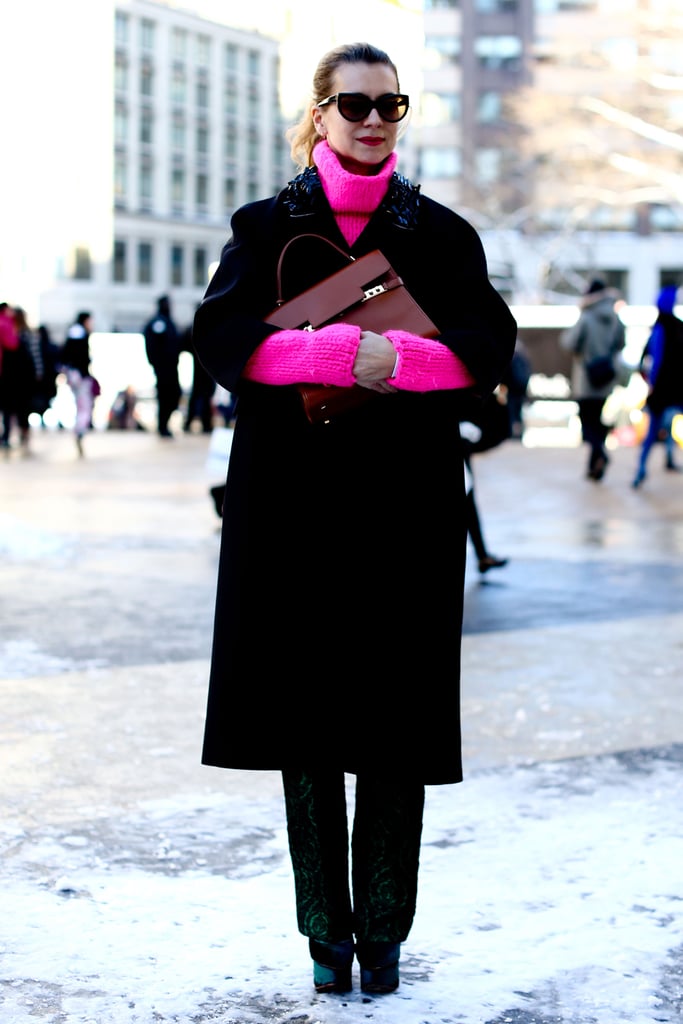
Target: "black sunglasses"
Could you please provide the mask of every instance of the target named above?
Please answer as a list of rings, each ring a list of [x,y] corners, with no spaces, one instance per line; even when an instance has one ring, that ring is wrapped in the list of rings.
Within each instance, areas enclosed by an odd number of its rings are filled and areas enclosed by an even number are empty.
[[[384,121],[395,123],[401,121],[407,114],[409,107],[409,96],[405,94],[385,94],[373,100],[363,93],[341,92],[328,97],[316,105],[320,107],[335,103],[340,114],[346,121],[357,122],[363,121],[374,108]]]

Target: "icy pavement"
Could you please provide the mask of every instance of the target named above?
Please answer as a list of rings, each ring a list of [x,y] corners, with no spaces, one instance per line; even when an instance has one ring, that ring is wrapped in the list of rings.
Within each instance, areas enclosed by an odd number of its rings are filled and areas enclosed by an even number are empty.
[[[647,494],[628,491],[633,452],[617,451],[603,488],[583,482],[579,451],[526,451],[513,443],[482,458],[475,468],[481,511],[493,551],[511,557],[510,565],[482,581],[468,575],[463,670],[465,783],[428,789],[417,917],[403,950],[400,989],[393,995],[368,999],[357,988],[347,997],[315,995],[306,940],[297,933],[280,782],[276,773],[224,772],[199,765],[207,669],[207,648],[218,540],[204,472],[205,438],[181,437],[165,448],[151,436],[90,436],[86,464],[75,463],[63,437],[39,437],[33,459],[0,465],[2,496],[0,679],[0,1020],[1,1024],[362,1024],[646,1024],[683,1022],[683,606],[682,479],[653,473]]]
[[[280,798],[268,783],[262,796],[243,798],[226,777],[225,794],[145,801],[127,813],[23,829],[3,830],[3,918],[2,1017],[4,1024],[27,1024],[35,1020],[89,1024],[217,1021],[339,1024],[356,1021],[450,1024],[454,1022],[537,1024],[681,1021],[683,1008],[682,831],[683,746],[477,772],[462,786],[428,791],[417,920],[403,951],[400,989],[394,996],[369,999],[356,990],[348,997],[315,996],[306,945],[293,923],[293,891]]]

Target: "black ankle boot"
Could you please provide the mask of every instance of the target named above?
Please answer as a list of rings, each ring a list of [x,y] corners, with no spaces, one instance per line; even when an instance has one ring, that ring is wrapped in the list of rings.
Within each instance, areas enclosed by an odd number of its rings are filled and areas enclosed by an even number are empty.
[[[368,994],[385,994],[395,991],[399,984],[399,970],[400,944],[387,942],[358,942],[356,948],[356,954],[361,967],[361,990]]]
[[[316,991],[320,993],[346,993],[352,989],[352,967],[354,952],[354,944],[352,938],[335,943],[322,942],[309,938],[309,947],[311,956],[314,962],[314,986]]]

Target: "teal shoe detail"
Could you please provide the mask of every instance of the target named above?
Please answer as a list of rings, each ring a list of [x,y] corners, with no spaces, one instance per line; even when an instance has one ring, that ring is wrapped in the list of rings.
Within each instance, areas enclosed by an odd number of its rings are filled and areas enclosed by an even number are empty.
[[[310,939],[308,944],[313,962],[313,978],[315,990],[320,993],[346,993],[352,990],[352,969],[354,950],[354,941],[350,939],[335,943],[328,943]]]

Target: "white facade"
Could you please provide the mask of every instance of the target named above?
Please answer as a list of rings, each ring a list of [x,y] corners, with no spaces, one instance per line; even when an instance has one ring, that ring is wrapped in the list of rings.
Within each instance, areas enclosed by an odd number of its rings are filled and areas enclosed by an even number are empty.
[[[138,331],[154,310],[159,294],[170,294],[174,316],[181,328],[189,324],[208,283],[209,268],[228,237],[230,214],[242,203],[274,193],[292,173],[279,104],[279,43],[273,38],[207,21],[187,11],[149,0],[71,1],[57,10],[29,1],[19,9],[18,38],[35,39],[35,25],[55,16],[55,24],[44,33],[51,44],[36,80],[42,83],[32,104],[23,106],[16,130],[23,137],[32,121],[38,126],[25,160],[3,161],[3,196],[12,196],[0,245],[1,294],[8,303],[25,306],[32,322],[48,324],[57,341],[81,309],[92,311],[96,331]]]
[[[286,6],[261,0],[242,8],[212,0],[185,3],[166,0],[67,0],[58,7],[27,0],[2,17],[9,44],[0,63],[1,94],[17,98],[8,111],[7,136],[15,145],[17,160],[2,160],[0,182],[5,203],[0,245],[0,298],[26,309],[31,323],[45,323],[59,342],[80,309],[92,311],[96,332],[139,331],[163,292],[171,296],[174,316],[181,328],[189,324],[207,285],[209,272],[229,234],[229,217],[239,205],[277,192],[294,173],[284,132],[308,101],[313,70],[324,50],[362,36],[385,46],[400,68],[402,87],[419,103],[422,16],[416,5],[375,0],[352,0],[340,10],[319,10],[313,23],[305,5]],[[400,143],[400,171],[416,179],[416,133],[413,125]],[[27,52],[40,74],[26,75]]]
[[[229,234],[229,218],[239,205],[271,194],[283,185],[292,168],[285,147],[278,89],[279,73],[278,43],[275,39],[210,22],[186,11],[143,0],[120,0],[116,6],[114,116],[114,231],[111,286],[109,292],[108,329],[136,330],[153,310],[155,297],[165,292],[171,296],[174,316],[180,325],[189,323],[208,282],[209,272]]]

